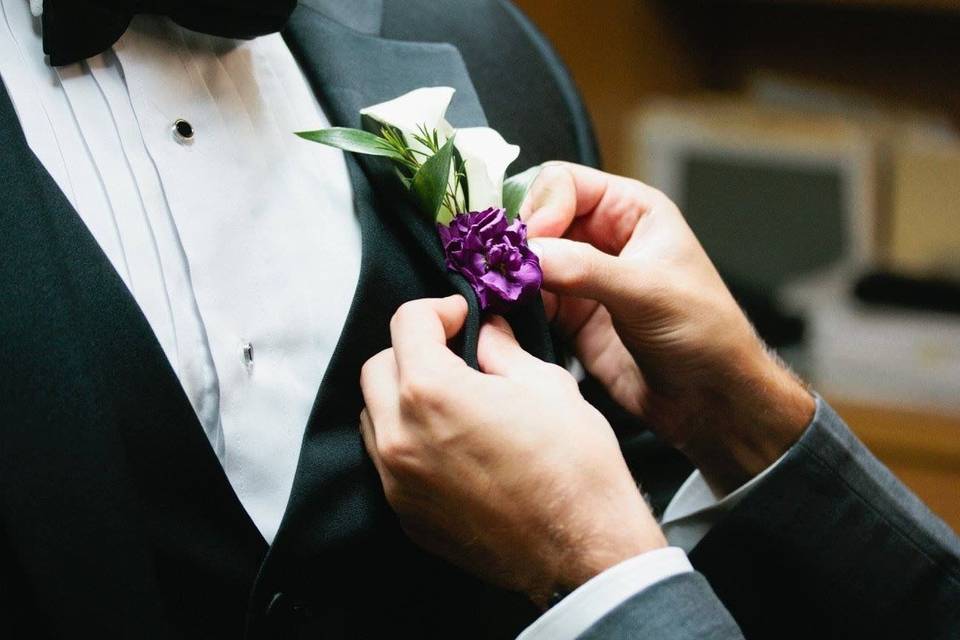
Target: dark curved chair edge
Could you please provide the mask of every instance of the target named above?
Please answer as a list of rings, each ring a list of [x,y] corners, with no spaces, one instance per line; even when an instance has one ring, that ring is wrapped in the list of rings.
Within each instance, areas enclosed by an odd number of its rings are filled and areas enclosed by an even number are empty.
[[[497,0],[504,10],[514,18],[536,47],[546,62],[573,118],[579,155],[581,163],[591,167],[600,168],[602,163],[598,145],[592,121],[579,90],[576,86],[569,70],[546,36],[520,8],[516,6],[512,0]]]

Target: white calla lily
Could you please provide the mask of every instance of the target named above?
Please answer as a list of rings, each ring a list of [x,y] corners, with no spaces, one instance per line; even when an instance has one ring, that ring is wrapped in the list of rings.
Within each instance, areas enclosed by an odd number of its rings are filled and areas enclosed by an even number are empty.
[[[415,90],[389,101],[361,109],[361,115],[369,117],[378,122],[398,129],[403,135],[408,145],[412,148],[421,151],[425,150],[422,144],[415,140],[414,135],[419,135],[422,128],[429,132],[437,131],[442,143],[452,134],[452,127],[443,119],[456,90],[450,87],[428,87]]]
[[[454,145],[464,162],[468,188],[468,210],[478,211],[491,207],[501,207],[503,203],[503,185],[507,167],[519,157],[520,147],[508,143],[497,131],[486,127],[457,129]]]
[[[480,210],[490,207],[501,207],[503,202],[502,190],[507,167],[518,157],[520,149],[515,145],[508,144],[498,132],[486,127],[455,129],[444,119],[455,91],[449,87],[428,87],[417,89],[392,100],[364,108],[361,114],[385,125],[395,128],[402,134],[408,146],[415,151],[427,154],[429,150],[415,138],[425,131],[429,133],[436,131],[439,143],[443,144],[455,133],[454,145],[464,163],[469,194],[469,202],[465,204],[469,210]],[[446,210],[447,218],[453,213]]]

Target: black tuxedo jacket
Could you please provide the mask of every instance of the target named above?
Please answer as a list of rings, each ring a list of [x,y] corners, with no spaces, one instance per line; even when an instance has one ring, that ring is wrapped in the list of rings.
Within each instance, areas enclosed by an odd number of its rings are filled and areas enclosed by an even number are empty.
[[[0,637],[25,638],[511,638],[537,615],[523,597],[493,589],[416,549],[403,535],[385,500],[358,433],[360,365],[388,343],[388,319],[408,299],[470,291],[445,271],[433,226],[407,207],[382,163],[348,160],[363,239],[362,271],[353,305],[308,423],[291,498],[273,546],[268,547],[238,501],[149,325],[81,220],[27,146],[10,101],[0,87],[0,452]],[[843,429],[813,429],[795,453],[698,546],[691,557],[749,637],[856,637],[859,630],[941,638],[923,619],[956,612],[958,547],[947,531],[881,472],[860,473],[870,458],[845,438]],[[449,85],[458,89],[449,117],[458,126],[491,124],[524,149],[516,169],[556,158],[595,164],[596,156],[581,105],[555,57],[506,0],[311,0],[298,8],[284,35],[334,124],[358,126],[358,109],[421,86]],[[679,618],[690,637],[736,637],[738,632],[703,580],[693,574],[659,585],[618,609],[587,634],[592,638],[667,637]],[[687,468],[639,435],[623,441],[625,453],[660,506]],[[534,304],[513,314],[511,321],[524,348],[547,360],[554,354],[541,307]],[[473,305],[460,351],[474,362],[479,316]],[[817,541],[835,537],[828,559]]]
[[[376,161],[348,160],[363,240],[361,276],[349,316],[308,422],[292,494],[273,546],[266,544],[235,496],[175,375],[137,305],[82,222],[27,145],[7,94],[0,90],[0,440],[0,637],[194,638],[291,637],[330,638],[508,638],[537,615],[522,597],[493,589],[416,549],[403,535],[382,496],[378,479],[364,452],[357,426],[362,403],[358,382],[361,363],[388,345],[388,320],[405,300],[461,292],[474,301],[464,282],[446,273],[432,223],[408,208],[387,168]],[[359,126],[359,109],[422,86],[448,85],[458,89],[448,117],[457,126],[493,125],[524,150],[515,170],[556,157],[593,164],[596,158],[583,110],[555,58],[511,5],[501,0],[314,0],[297,8],[284,34],[334,125]],[[524,347],[547,360],[554,353],[540,304],[516,311],[511,320]],[[473,363],[480,315],[473,303],[460,350]]]

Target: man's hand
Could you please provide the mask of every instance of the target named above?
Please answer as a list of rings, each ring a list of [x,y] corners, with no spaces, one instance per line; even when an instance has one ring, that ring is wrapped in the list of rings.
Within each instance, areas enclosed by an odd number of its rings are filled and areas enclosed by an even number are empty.
[[[583,364],[624,408],[645,419],[662,438],[687,454],[714,487],[724,491],[733,490],[774,462],[798,439],[814,413],[814,398],[764,347],[675,205],[660,192],[636,181],[568,163],[545,166],[522,210],[544,270],[547,310],[571,343]]]
[[[366,407],[360,419],[365,444],[381,477],[387,498],[408,534],[422,546],[503,587],[524,592],[542,605],[556,589],[571,589],[619,562],[666,544],[626,466],[612,430],[603,417],[581,397],[575,380],[564,369],[538,360],[521,349],[505,321],[496,317],[482,327],[477,354],[482,373],[472,369],[446,347],[446,341],[460,331],[467,313],[466,301],[458,297],[411,302],[401,307],[391,322],[392,347],[369,360],[363,368],[361,381]]]

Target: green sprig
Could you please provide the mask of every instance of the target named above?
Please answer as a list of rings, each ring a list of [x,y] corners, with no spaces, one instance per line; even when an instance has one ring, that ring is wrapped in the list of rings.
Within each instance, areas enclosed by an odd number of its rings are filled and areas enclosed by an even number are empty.
[[[392,126],[380,124],[379,134],[357,129],[337,128],[297,133],[302,138],[351,152],[386,157],[393,161],[399,178],[407,189],[423,192],[430,191],[429,198],[425,192],[415,194],[421,201],[422,205],[432,210],[433,216],[438,216],[442,210],[447,210],[443,218],[465,212],[468,196],[465,162],[453,146],[452,139],[442,142],[438,130],[428,130],[422,123],[411,137],[424,148],[415,150],[408,143],[402,132]]]

